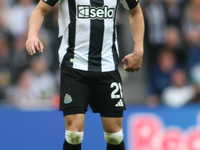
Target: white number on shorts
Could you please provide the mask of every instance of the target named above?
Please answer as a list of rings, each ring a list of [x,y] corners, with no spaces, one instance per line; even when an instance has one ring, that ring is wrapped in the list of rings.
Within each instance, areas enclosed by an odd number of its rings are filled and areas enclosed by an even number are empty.
[[[122,88],[121,83],[113,82],[110,86],[110,88],[116,88],[112,91],[111,95],[111,98],[114,99],[123,98]],[[119,91],[120,89],[120,94],[115,94]]]

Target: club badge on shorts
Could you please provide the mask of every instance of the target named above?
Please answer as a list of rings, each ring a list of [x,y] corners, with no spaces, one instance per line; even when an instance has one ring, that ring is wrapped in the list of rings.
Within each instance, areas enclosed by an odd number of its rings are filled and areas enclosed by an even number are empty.
[[[69,94],[65,94],[64,101],[65,104],[70,104],[68,103],[72,102],[72,99],[70,95]]]

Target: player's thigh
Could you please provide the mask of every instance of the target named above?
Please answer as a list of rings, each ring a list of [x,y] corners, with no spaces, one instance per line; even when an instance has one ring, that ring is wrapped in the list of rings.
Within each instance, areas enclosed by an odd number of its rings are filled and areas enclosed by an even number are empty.
[[[117,117],[113,118],[109,117],[101,117],[103,128],[105,132],[110,133],[115,133],[121,130],[122,128],[123,117]]]
[[[64,117],[65,121],[65,129],[70,131],[81,132],[84,130],[85,120],[85,114],[75,114],[71,115],[67,115]]]

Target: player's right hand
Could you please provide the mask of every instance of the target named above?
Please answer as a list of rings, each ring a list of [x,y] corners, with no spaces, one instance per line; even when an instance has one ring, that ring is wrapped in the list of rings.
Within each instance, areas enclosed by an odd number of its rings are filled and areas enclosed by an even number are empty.
[[[43,45],[39,38],[36,36],[31,36],[33,37],[28,37],[28,38],[25,45],[28,53],[30,54],[28,55],[32,55],[36,53],[37,50],[39,53],[43,53],[43,49],[44,49]]]

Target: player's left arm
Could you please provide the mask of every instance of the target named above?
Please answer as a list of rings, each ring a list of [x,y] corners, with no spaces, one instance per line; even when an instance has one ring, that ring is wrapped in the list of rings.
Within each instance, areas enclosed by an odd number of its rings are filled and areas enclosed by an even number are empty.
[[[142,64],[142,60],[144,51],[143,40],[144,42],[144,20],[142,11],[139,2],[136,7],[132,9],[128,10],[129,14],[129,21],[132,34],[134,43],[134,49],[133,53],[130,54],[124,57],[122,61],[124,70],[129,71],[127,72],[131,72],[138,71],[139,70]]]

